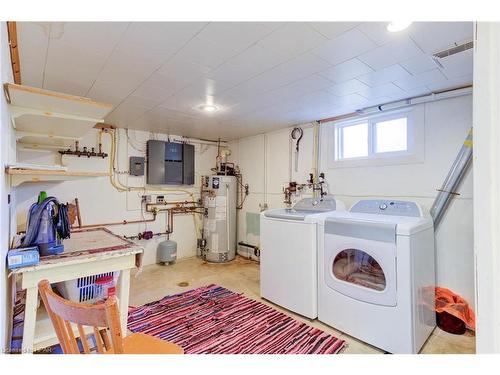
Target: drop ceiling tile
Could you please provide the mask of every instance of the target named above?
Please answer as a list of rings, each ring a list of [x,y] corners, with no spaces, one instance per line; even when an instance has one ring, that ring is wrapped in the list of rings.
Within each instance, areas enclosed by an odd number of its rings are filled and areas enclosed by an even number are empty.
[[[368,104],[368,100],[364,97],[358,94],[352,94],[340,97],[339,97],[334,100],[334,106],[337,107],[346,107],[352,108],[352,111],[363,107],[367,105]]]
[[[24,61],[21,57],[20,64],[22,66],[21,75],[21,80],[23,85],[43,88],[43,82],[44,78],[43,71],[43,63],[41,64],[36,62]]]
[[[290,58],[292,58],[300,54],[310,50],[318,46],[328,39],[319,33],[305,23],[287,23],[270,34],[257,43],[270,53],[274,53],[276,51]]]
[[[368,102],[368,100],[364,97],[358,94],[354,93],[353,94],[345,95],[346,96],[335,97],[332,101],[332,107],[343,107],[347,106],[351,107],[356,107],[355,109],[361,108],[361,107],[365,106]]]
[[[139,83],[139,82],[132,80],[127,80],[123,79],[123,80],[110,81],[100,80],[95,83],[87,94],[86,96],[95,100],[107,102],[116,105],[122,101],[133,92]]]
[[[45,66],[47,48],[50,30],[50,22],[17,22],[17,34],[19,49],[21,72],[21,77],[23,84],[38,87],[43,87],[43,73]]]
[[[118,107],[109,116],[109,120],[121,126],[201,137],[239,137],[341,114],[388,101],[472,83],[472,75],[459,76],[470,71],[470,59],[448,60],[442,71],[431,66],[421,52],[408,58],[405,48],[386,49],[379,58],[383,60],[397,56],[399,60],[374,72],[366,69],[365,63],[356,58],[361,54],[408,40],[408,34],[418,42],[421,31],[419,23],[415,23],[405,32],[387,36],[382,24],[328,23],[277,24],[261,23],[163,23],[135,22],[126,27],[117,23],[26,23],[19,22],[18,27],[23,83],[31,82],[40,87],[43,83],[43,72],[46,67],[46,83],[55,90],[80,93],[89,81],[95,82],[86,95],[94,99],[112,103]],[[210,116],[196,107],[210,99],[222,109]],[[435,43],[443,37],[435,29],[419,43]],[[265,35],[271,39],[274,30],[279,46],[273,49],[263,47]],[[293,30],[288,37],[277,32],[286,26]],[[195,50],[189,58],[181,58],[186,47]],[[211,46],[204,51],[195,44],[197,40]],[[338,97],[329,92],[328,87],[337,93],[357,92]],[[446,25],[456,29],[451,34],[454,40],[460,37],[455,25]],[[51,31],[49,56],[45,56]],[[202,64],[205,56],[213,65]],[[401,88],[391,84],[396,77]],[[315,53],[305,51],[312,45]],[[444,73],[457,78],[445,79]],[[356,78],[360,83],[346,83]],[[367,89],[363,84],[376,86]],[[77,50],[68,47],[79,45]]]
[[[59,81],[57,87],[64,88],[62,84],[66,79],[68,82],[68,87],[74,86],[70,83],[76,83],[84,89],[78,93],[67,91],[76,95],[85,95],[86,93],[98,76],[112,50],[106,52],[98,50],[92,51],[79,48],[78,44],[66,44],[55,40],[51,40],[48,48],[48,52],[45,69],[45,87],[49,89],[52,84],[51,79]]]
[[[112,50],[119,41],[121,37],[130,25],[130,23],[124,22],[51,22],[51,29],[50,40],[51,47],[56,46],[76,46],[85,53],[90,53],[94,55],[104,54],[109,55]]]
[[[448,80],[435,83],[428,84],[427,87],[432,91],[438,91],[442,90],[455,88],[465,86],[472,85],[473,81],[473,75],[465,75],[467,76],[457,77]]]
[[[197,83],[201,84],[204,78],[204,77],[197,74],[176,74],[164,75],[156,71],[144,81],[143,85],[149,87],[155,87],[163,90],[166,94],[173,95],[186,88],[192,84]]]
[[[215,68],[231,58],[237,55],[240,50],[234,46],[226,44],[217,40],[209,41],[202,38],[198,35],[189,41],[180,51],[176,56],[182,61],[187,61],[187,62],[211,68]]]
[[[465,51],[439,60],[443,68],[441,70],[447,78],[455,78],[473,74],[473,53],[472,49],[469,50]]]
[[[24,47],[19,49],[20,58],[30,61],[45,60],[45,55],[49,38],[51,23],[49,22],[16,22],[17,30],[18,45]]]
[[[408,90],[404,91],[406,92],[405,98],[409,98],[421,96],[430,94],[431,92],[431,90],[426,86],[421,86],[413,89]],[[447,82],[445,81],[440,81],[443,82]]]
[[[374,71],[371,68],[359,60],[355,58],[350,60],[346,61],[326,70],[319,73],[322,76],[327,78],[335,83],[340,83]]]
[[[353,29],[342,34],[334,39],[324,43],[312,51],[316,55],[324,59],[333,65],[335,65],[348,60],[373,49],[376,45],[357,29]]]
[[[200,32],[199,37],[207,41],[224,41],[224,43],[231,46],[236,52],[240,53],[266,36],[278,28],[284,25],[284,23],[276,22],[211,22]]]
[[[299,105],[304,108],[305,107],[313,108],[315,109],[319,104],[333,106],[334,101],[339,98],[326,90],[315,90],[317,91],[310,92],[301,96],[300,98]]]
[[[366,74],[358,77],[358,79],[367,85],[373,87],[384,84],[389,82],[394,81],[405,78],[410,78],[411,76],[408,72],[399,65],[397,64]]]
[[[180,121],[193,121],[197,119],[189,114],[184,112],[161,106],[158,106],[148,112],[145,116],[147,116],[155,121],[169,120]]]
[[[183,79],[189,80],[194,79],[207,74],[211,71],[210,67],[189,62],[185,60],[178,56],[176,56],[158,68],[157,72],[165,76],[170,77],[180,76],[187,77]]]
[[[59,74],[53,75],[50,73],[46,72],[45,77],[45,81],[44,88],[49,90],[80,96],[85,96],[88,90],[90,83],[80,80],[78,75],[69,75]]]
[[[131,51],[127,51],[115,50],[109,58],[97,78],[96,82],[103,81],[132,81],[139,85],[151,75],[161,64],[158,59],[145,59],[144,56],[135,54]]]
[[[421,51],[415,43],[409,38],[405,36],[405,37],[399,39],[372,50],[361,55],[358,58],[371,67],[376,70],[401,62],[417,55],[421,54]]]
[[[323,35],[329,39],[334,39],[340,35],[352,29],[361,23],[358,22],[312,22],[308,24],[315,29],[315,30]]]
[[[428,84],[438,83],[446,80],[446,77],[437,69],[436,69],[426,72],[413,76],[398,80],[394,82],[397,86],[407,91],[423,86],[430,85]]]
[[[250,98],[255,95],[281,87],[306,77],[323,70],[326,70],[329,66],[326,62],[309,53],[306,53],[296,58],[286,62],[229,90],[228,93],[237,98],[246,99]]]
[[[279,89],[281,92],[280,96],[286,97],[288,93],[293,93],[293,95],[301,95],[305,93],[326,88],[334,86],[331,81],[317,74],[312,75],[294,82]]]
[[[122,126],[128,126],[133,124],[135,120],[147,112],[149,108],[137,105],[133,105],[130,103],[125,103],[118,106],[113,112],[106,116],[105,121],[112,124],[119,124]]]
[[[182,90],[189,93],[206,95],[215,96],[219,95],[229,88],[229,86],[219,81],[210,78],[202,77]]]
[[[206,23],[194,22],[133,22],[127,29],[116,48],[121,51],[129,51],[134,55],[142,57],[147,56],[149,60],[164,62],[168,58],[178,51],[199,32],[207,25]]]
[[[458,42],[462,42],[473,38],[473,22],[417,22],[413,24],[409,33],[415,42],[427,53],[434,53],[452,46]]]
[[[125,99],[121,105],[125,105],[130,104],[137,107],[142,107],[146,108],[151,109],[161,104],[162,101],[161,101],[157,99],[147,98],[139,96],[132,94]]]
[[[414,57],[404,61],[399,64],[412,74],[417,74],[422,73],[429,70],[435,69],[438,65],[433,61],[432,57],[426,54],[421,54]]]
[[[337,84],[327,89],[327,91],[337,96],[343,96],[356,93],[360,91],[367,90],[369,87],[363,83],[355,79],[351,80]]]
[[[375,100],[373,99],[388,97],[397,96],[401,95],[401,96],[405,95],[405,91],[398,87],[392,83],[387,83],[376,87],[369,87],[358,91],[358,95],[359,94],[366,98],[370,100]]]
[[[387,26],[390,22],[364,22],[358,26],[358,29],[364,33],[369,38],[380,46],[388,43],[396,41],[400,39],[404,39],[408,35],[408,31],[411,29],[412,25],[407,29],[395,33],[387,31]]]
[[[314,74],[310,76],[273,90],[255,96],[247,100],[239,106],[237,112],[240,113],[248,114],[254,111],[258,108],[270,108],[287,105],[293,108],[297,106],[301,96],[305,95],[307,93],[319,90],[327,87],[331,87],[332,83],[324,78]]]
[[[134,90],[132,95],[142,98],[144,100],[158,101],[160,103],[167,99],[167,98],[173,94],[170,90],[164,88],[158,85],[152,85],[143,83],[139,87]]]
[[[208,75],[208,77],[225,84],[229,86],[234,86],[266,71],[288,60],[287,56],[276,51],[270,52],[262,47],[261,45],[257,44],[249,48],[235,57],[229,60]]]

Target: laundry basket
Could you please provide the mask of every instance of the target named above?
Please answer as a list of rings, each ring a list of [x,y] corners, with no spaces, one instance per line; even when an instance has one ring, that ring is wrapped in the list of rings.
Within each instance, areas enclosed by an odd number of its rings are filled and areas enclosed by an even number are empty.
[[[69,300],[82,303],[95,303],[101,294],[101,290],[98,289],[103,287],[95,283],[97,279],[112,276],[115,286],[119,275],[119,271],[115,272],[111,272],[93,275],[63,282],[56,283],[55,285],[57,289],[63,297]]]

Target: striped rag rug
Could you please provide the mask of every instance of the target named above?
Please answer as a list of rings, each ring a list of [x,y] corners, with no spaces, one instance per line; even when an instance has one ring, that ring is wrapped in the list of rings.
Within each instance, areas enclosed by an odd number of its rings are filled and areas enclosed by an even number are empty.
[[[337,354],[344,348],[345,342],[321,330],[300,322],[262,303],[250,299],[242,295],[216,285],[209,285],[182,293],[165,297],[160,300],[138,307],[129,308],[128,327],[132,332],[145,333],[178,344],[189,354]]]

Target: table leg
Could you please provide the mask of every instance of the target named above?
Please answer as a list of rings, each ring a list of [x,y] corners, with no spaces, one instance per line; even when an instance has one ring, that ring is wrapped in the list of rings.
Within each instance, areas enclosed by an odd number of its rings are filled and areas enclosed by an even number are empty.
[[[122,334],[124,338],[127,334],[127,328],[128,310],[130,282],[130,269],[125,269],[120,272],[118,283],[118,294],[120,315],[120,319]]]
[[[26,295],[26,300],[24,318],[23,338],[22,343],[22,353],[28,353],[32,354],[33,350],[35,330],[36,319],[38,300],[38,291],[37,287],[31,287],[27,288]]]

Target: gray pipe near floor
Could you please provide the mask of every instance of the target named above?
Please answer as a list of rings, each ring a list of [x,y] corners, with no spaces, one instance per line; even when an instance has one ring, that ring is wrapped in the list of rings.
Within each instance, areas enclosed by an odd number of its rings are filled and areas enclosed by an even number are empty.
[[[473,153],[473,146],[472,142],[473,138],[473,128],[471,127],[465,140],[438,194],[431,208],[430,213],[434,220],[434,228],[436,229],[440,223],[451,201],[455,195],[457,195],[456,191],[458,188],[471,162]]]

